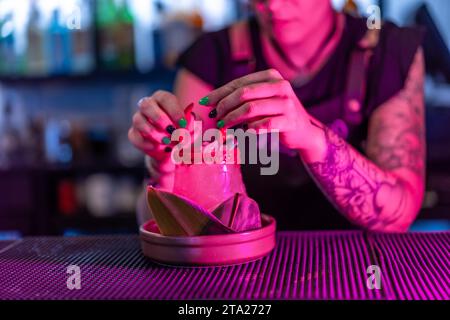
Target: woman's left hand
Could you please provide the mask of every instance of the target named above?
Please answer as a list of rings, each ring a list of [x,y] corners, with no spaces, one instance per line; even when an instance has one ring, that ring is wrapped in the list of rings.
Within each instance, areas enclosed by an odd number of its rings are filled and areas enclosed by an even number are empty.
[[[208,96],[199,100],[200,105],[216,107],[210,113],[209,117],[217,119],[217,128],[229,128],[240,124],[247,125],[249,129],[273,131],[277,129],[280,133],[280,141],[289,148],[299,150],[309,148],[311,144],[310,133],[313,133],[310,117],[295,94],[289,82],[282,77],[279,72],[273,69],[254,73],[235,80],[211,92]]]

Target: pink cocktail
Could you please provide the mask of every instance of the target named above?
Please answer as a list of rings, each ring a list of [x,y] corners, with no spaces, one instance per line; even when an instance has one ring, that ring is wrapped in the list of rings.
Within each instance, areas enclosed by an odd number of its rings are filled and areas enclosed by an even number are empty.
[[[237,193],[246,194],[245,186],[243,182],[240,165],[236,163],[228,163],[225,160],[218,164],[214,163],[210,164],[202,162],[197,164],[178,164],[175,169],[174,186],[173,192],[190,200],[196,203],[205,209],[211,211],[224,201],[235,195]]]

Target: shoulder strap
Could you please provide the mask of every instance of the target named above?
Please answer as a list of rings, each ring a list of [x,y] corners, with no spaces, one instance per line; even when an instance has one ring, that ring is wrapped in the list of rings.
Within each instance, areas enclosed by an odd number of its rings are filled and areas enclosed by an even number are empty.
[[[357,125],[361,123],[363,118],[363,106],[366,94],[366,87],[368,66],[374,49],[378,46],[380,30],[376,29],[368,30],[365,35],[351,54],[346,87],[343,104],[343,117],[346,123],[350,125]]]
[[[240,21],[232,25],[229,29],[229,36],[231,49],[232,59],[236,67],[240,69],[237,73],[236,77],[241,76],[239,73],[250,73],[254,71],[255,65],[255,60],[252,45],[252,41],[249,28],[248,21],[244,20],[245,21]],[[248,69],[243,71],[242,68]]]

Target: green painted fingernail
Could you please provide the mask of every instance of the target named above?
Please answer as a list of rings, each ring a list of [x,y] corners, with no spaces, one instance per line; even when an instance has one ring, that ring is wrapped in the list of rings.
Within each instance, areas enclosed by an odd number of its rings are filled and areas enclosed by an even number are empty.
[[[217,123],[217,128],[221,129],[222,128],[224,127],[225,123],[223,120],[219,120]]]
[[[199,100],[199,104],[205,106],[209,103],[209,97],[205,96],[207,97],[204,97]]]
[[[187,122],[185,118],[184,117],[182,118],[178,121],[178,123],[181,128],[185,128],[187,126]]]
[[[163,144],[167,145],[171,143],[171,139],[167,137],[163,137],[162,142]]]

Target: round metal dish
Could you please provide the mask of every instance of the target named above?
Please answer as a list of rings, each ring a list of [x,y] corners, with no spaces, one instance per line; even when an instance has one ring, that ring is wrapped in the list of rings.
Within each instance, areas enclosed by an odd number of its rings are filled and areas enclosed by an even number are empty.
[[[275,246],[275,237],[276,223],[274,217],[262,214],[262,228],[241,233],[187,237],[174,237],[164,236],[160,234],[155,221],[151,220],[147,222],[140,227],[140,233],[141,245],[144,255],[159,263],[173,265],[230,265],[239,264],[259,259],[272,251]]]

